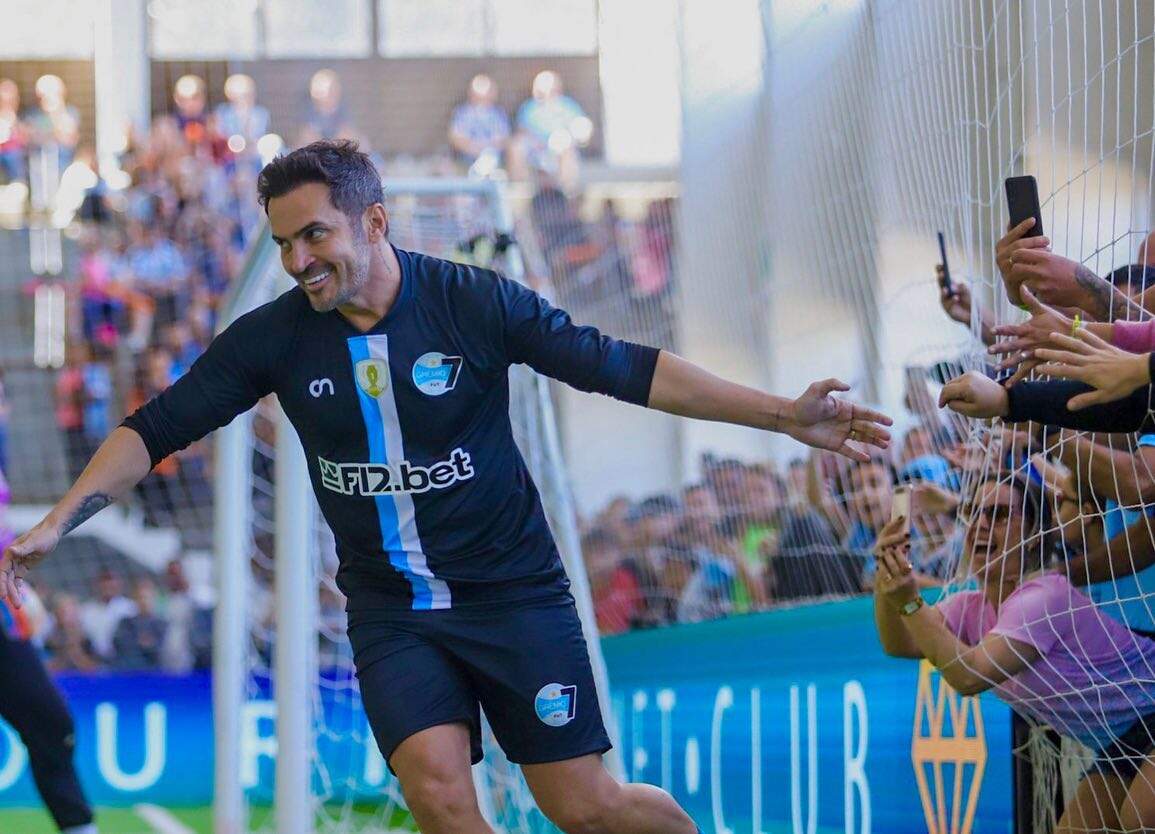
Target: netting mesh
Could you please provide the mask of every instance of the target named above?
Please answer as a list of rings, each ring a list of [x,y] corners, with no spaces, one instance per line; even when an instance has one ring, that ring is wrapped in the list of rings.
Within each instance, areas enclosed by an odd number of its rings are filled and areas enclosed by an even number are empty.
[[[901,404],[907,429],[893,459],[851,468],[845,488],[830,478],[824,505],[827,522],[844,516],[849,539],[871,548],[890,511],[891,482],[914,482],[910,559],[919,584],[943,586],[938,603],[950,641],[934,647],[929,625],[910,623],[911,651],[932,656],[951,682],[969,691],[991,688],[1036,727],[1018,756],[1031,761],[1034,831],[1141,830],[1153,824],[1149,717],[1155,710],[1155,645],[1148,599],[1150,468],[1144,435],[1094,434],[960,419],[935,407],[940,384],[967,369],[995,377],[1000,359],[986,353],[998,325],[1041,320],[1039,308],[1019,311],[1016,279],[1023,279],[1046,301],[1072,320],[1105,322],[1148,315],[1109,292],[1083,292],[1085,276],[1108,276],[1124,294],[1142,298],[1153,172],[1151,84],[1155,19],[1143,4],[1026,2],[910,3],[829,4],[819,10],[773,5],[768,21],[772,219],[765,243],[771,252],[776,356],[827,358],[832,344],[849,346],[848,374],[883,401]],[[1008,224],[1003,178],[1024,173],[1037,177],[1050,252],[1016,270],[994,257]],[[955,293],[935,309],[936,230],[944,232]],[[876,562],[866,558],[863,582],[878,583]]]

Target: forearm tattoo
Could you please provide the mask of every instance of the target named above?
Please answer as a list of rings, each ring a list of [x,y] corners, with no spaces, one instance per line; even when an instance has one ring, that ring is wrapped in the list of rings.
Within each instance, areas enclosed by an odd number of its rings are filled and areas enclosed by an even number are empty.
[[[1117,318],[1126,318],[1127,311],[1132,307],[1131,299],[1127,295],[1105,279],[1100,277],[1081,263],[1075,269],[1075,279],[1078,285],[1086,291],[1091,302],[1091,309],[1086,310],[1099,321],[1110,321]]]
[[[102,493],[94,493],[83,498],[77,507],[65,522],[61,530],[61,535],[65,535],[101,510],[113,503],[114,499],[109,495]]]

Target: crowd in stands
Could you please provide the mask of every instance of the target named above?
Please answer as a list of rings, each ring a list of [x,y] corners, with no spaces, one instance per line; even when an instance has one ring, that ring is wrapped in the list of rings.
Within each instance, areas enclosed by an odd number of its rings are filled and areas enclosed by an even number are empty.
[[[958,563],[962,536],[956,520],[963,471],[962,440],[957,428],[931,415],[913,423],[893,456],[880,452],[861,464],[818,450],[780,470],[770,461],[751,463],[708,456],[702,461],[702,479],[673,494],[654,495],[636,502],[620,497],[584,523],[583,547],[600,630],[606,634],[659,625],[700,621],[819,597],[852,595],[868,591],[873,583],[874,561],[870,556],[877,532],[889,517],[891,489],[895,483],[910,483],[919,497],[914,523],[916,547],[912,556],[921,586],[934,587],[949,582]],[[927,388],[926,375],[910,374],[908,389]]]
[[[18,84],[0,77],[0,187],[27,210],[49,212],[75,241],[77,254],[64,283],[67,293],[67,347],[64,366],[53,373],[54,416],[68,480],[75,479],[102,440],[122,418],[183,375],[211,339],[221,303],[263,218],[255,198],[255,179],[264,161],[284,146],[250,76],[237,73],[225,80],[217,105],[204,79],[188,74],[175,81],[170,102],[143,133],[132,133],[112,175],[98,168],[61,78],[45,75],[35,84],[36,107],[22,109]],[[549,281],[579,318],[602,317],[602,325],[638,339],[651,335],[640,330],[667,296],[673,273],[673,201],[655,201],[642,216],[627,220],[606,199],[596,220],[582,219],[574,194],[581,150],[590,142],[594,125],[551,70],[534,77],[531,94],[512,119],[497,104],[497,86],[487,75],[476,76],[448,125],[446,152],[432,154],[422,173],[509,177],[534,182],[535,195],[518,230],[536,284]],[[102,571],[86,594],[44,591],[36,636],[54,668],[64,671],[153,668],[178,671],[206,666],[211,632],[210,602],[202,592],[194,605],[180,562],[174,562],[163,576],[126,577]],[[202,441],[160,462],[135,491],[146,526],[178,529],[186,546],[211,545],[211,445]],[[298,145],[319,139],[352,138],[371,148],[371,140],[351,121],[337,72],[322,68],[309,80],[309,115],[290,138]],[[257,617],[271,618],[271,549],[253,553]],[[59,185],[40,196],[30,178],[38,153],[58,161]],[[8,470],[8,404],[0,371],[0,477]],[[319,598],[322,614],[339,620],[344,602],[330,581]],[[413,159],[373,154],[384,173],[414,174]],[[624,309],[604,296],[619,292],[632,314],[605,322],[606,314]],[[672,327],[664,318],[651,339],[669,345]],[[266,459],[255,461],[257,479],[273,477]],[[272,422],[257,420],[257,429],[272,443]],[[36,278],[24,288],[30,295],[43,279]]]

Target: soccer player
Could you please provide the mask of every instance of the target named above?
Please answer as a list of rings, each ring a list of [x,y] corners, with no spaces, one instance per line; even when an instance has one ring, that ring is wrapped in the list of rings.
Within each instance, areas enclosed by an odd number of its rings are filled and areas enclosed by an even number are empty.
[[[666,792],[646,785],[620,785],[604,770],[600,757],[609,747],[575,604],[535,486],[513,439],[508,412],[508,367],[519,362],[574,386],[668,412],[783,432],[812,445],[865,460],[864,444],[887,446],[889,418],[830,396],[845,387],[834,379],[814,384],[797,401],[775,397],[718,378],[670,353],[605,337],[592,327],[581,327],[530,290],[493,272],[398,249],[391,244],[381,182],[368,157],[349,142],[317,142],[272,161],[261,173],[257,188],[285,268],[299,286],[236,321],[218,336],[185,376],[126,420],[103,444],[79,479],[42,522],[11,545],[0,564],[0,592],[16,599],[23,574],[68,531],[130,489],[155,463],[240,414],[274,391],[304,445],[314,492],[338,542],[340,587],[347,596],[348,625],[365,709],[380,749],[399,779],[409,808],[425,834],[490,832],[479,811],[469,767],[480,760],[479,710],[482,706],[508,759],[520,765],[541,810],[566,832],[695,834],[695,825]]]
[[[92,813],[79,782],[73,760],[75,741],[73,720],[64,698],[47,673],[36,647],[31,643],[32,629],[25,611],[0,599],[0,670],[0,717],[16,730],[27,750],[34,783],[57,827],[66,834],[97,834]],[[2,512],[8,502],[8,487],[0,471],[0,545],[7,545],[12,537],[3,523]]]

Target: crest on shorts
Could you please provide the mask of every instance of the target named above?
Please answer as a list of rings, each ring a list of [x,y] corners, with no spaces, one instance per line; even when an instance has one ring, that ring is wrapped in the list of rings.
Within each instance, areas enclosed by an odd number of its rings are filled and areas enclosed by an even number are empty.
[[[549,683],[542,687],[535,697],[534,706],[538,718],[548,726],[557,727],[564,726],[574,719],[576,712],[576,686],[557,683]]]
[[[375,399],[382,395],[388,387],[389,377],[389,370],[388,365],[384,360],[375,358],[359,360],[355,366],[355,375],[358,386],[367,394]]]

